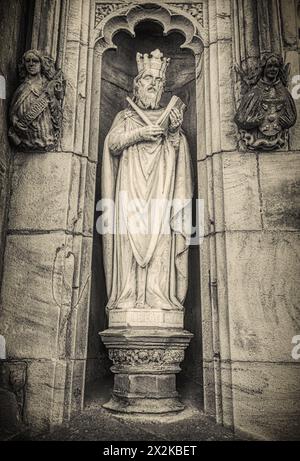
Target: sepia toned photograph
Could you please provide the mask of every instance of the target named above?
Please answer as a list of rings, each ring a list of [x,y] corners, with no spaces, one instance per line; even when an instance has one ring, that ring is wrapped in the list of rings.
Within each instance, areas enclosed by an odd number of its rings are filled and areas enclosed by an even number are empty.
[[[235,442],[300,441],[300,0],[0,0],[0,442],[97,442],[97,455],[135,459],[144,456],[199,456],[207,442]]]

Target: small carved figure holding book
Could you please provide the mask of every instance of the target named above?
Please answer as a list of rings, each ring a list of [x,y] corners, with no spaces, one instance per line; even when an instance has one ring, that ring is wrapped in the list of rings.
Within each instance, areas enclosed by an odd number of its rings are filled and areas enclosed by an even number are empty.
[[[105,140],[102,171],[102,198],[111,199],[115,204],[115,235],[104,235],[104,261],[108,298],[107,309],[133,309],[182,310],[188,283],[188,254],[187,233],[177,224],[184,212],[185,204],[190,203],[193,191],[191,165],[188,143],[181,127],[183,120],[185,104],[174,95],[166,108],[159,106],[166,82],[166,71],[170,61],[158,49],[149,54],[137,54],[138,73],[133,84],[133,99],[127,98],[129,107],[117,115]],[[126,224],[125,230],[121,231],[121,220],[124,208],[120,198],[125,192],[128,201],[143,204],[138,222]],[[175,201],[181,204],[177,207],[167,205]],[[155,223],[155,230],[149,228],[149,223],[153,224],[153,216]],[[142,227],[146,221],[148,225],[147,229]]]
[[[55,149],[58,144],[62,121],[62,105],[65,89],[65,81],[61,71],[55,69],[54,62],[50,57],[42,55],[38,50],[29,50],[23,55],[22,62],[19,69],[21,84],[17,89],[12,99],[10,110],[10,123],[9,136],[14,145],[21,151],[47,151]]]

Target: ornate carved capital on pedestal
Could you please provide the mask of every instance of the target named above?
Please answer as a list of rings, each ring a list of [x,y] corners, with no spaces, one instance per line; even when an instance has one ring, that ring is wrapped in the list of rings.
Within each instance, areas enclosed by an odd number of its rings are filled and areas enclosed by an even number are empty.
[[[127,371],[134,367],[134,370],[143,370],[145,369],[154,371],[157,370],[168,369],[176,372],[180,370],[179,365],[184,359],[184,348],[171,348],[167,350],[156,348],[147,348],[143,347],[138,349],[127,349],[129,348],[113,349],[113,348],[109,350],[109,358],[113,361],[114,367],[119,370]]]

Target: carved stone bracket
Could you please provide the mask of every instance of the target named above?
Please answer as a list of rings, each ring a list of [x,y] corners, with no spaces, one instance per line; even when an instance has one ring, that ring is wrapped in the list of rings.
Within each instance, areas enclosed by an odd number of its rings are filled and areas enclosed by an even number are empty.
[[[19,68],[20,85],[15,92],[11,103],[9,116],[10,120],[10,126],[8,134],[11,141],[20,151],[29,152],[37,151],[44,152],[55,150],[59,142],[62,123],[62,108],[65,89],[65,80],[62,71],[56,68],[53,59],[37,50],[29,50],[23,56]]]
[[[269,151],[286,148],[288,137],[288,130],[296,123],[297,115],[295,103],[287,87],[289,75],[289,64],[285,65],[281,56],[271,53],[264,55],[254,70],[248,69],[245,71],[236,66],[236,70],[240,74],[242,82],[242,97],[235,117],[235,121],[239,129],[242,148],[252,151],[262,150]]]

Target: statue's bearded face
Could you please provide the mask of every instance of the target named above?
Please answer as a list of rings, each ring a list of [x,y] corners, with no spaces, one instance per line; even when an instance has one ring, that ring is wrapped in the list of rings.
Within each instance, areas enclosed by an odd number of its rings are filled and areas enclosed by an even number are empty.
[[[159,107],[159,103],[164,89],[164,81],[159,72],[154,70],[146,70],[138,80],[136,84],[135,91],[135,98],[136,102],[146,109],[154,109]]]

